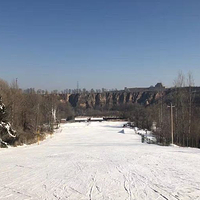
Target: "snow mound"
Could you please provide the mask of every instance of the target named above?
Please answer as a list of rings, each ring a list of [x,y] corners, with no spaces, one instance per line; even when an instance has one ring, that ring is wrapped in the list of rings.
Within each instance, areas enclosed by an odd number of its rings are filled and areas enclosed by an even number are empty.
[[[120,133],[125,134],[124,129],[122,129],[122,130],[117,133]]]
[[[135,134],[135,130],[130,128],[125,128],[124,131],[126,134]]]
[[[170,144],[171,147],[176,147],[176,148],[180,146],[174,144]]]

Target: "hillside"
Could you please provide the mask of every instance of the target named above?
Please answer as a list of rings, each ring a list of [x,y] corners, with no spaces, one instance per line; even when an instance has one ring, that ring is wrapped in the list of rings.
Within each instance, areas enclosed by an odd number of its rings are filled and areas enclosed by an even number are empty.
[[[103,93],[89,93],[85,94],[81,93],[73,94],[60,94],[61,99],[65,101],[70,103],[73,107],[92,108],[99,108],[104,107],[106,106],[111,107],[115,105],[132,104],[140,104],[145,106],[156,103],[162,97],[167,102],[168,102],[170,98],[172,100],[173,93],[177,90],[174,88],[169,88],[162,91],[152,90],[146,91],[148,90],[135,91],[131,92],[127,91],[107,92]],[[200,87],[192,87],[192,90],[196,92],[196,96],[195,101],[198,102],[200,98],[197,98],[200,93]],[[181,88],[181,90],[188,90],[187,86],[186,88]]]

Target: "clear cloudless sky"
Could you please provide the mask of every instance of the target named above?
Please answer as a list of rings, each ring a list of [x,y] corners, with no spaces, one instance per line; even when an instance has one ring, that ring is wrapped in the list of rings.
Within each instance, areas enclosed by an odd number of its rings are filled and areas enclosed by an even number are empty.
[[[162,82],[166,86],[171,87],[180,70],[186,74],[191,70],[195,81],[195,85],[200,85],[200,0],[0,0],[0,78],[9,82],[18,78],[20,88],[29,88],[31,87],[51,90],[55,89],[62,90],[66,88],[76,88],[77,81],[79,81],[80,88],[94,89],[106,88],[110,89],[115,88],[122,89],[125,87],[141,87],[154,85],[158,82]]]

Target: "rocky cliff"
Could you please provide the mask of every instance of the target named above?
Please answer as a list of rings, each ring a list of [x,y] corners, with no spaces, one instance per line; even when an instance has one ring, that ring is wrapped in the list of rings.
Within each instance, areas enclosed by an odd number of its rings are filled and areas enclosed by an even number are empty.
[[[160,98],[168,92],[166,91],[158,92],[158,91],[128,92],[124,91],[120,91],[118,92],[114,92],[98,93],[78,94],[70,94],[62,95],[62,97],[61,98],[70,103],[73,107],[92,108],[101,108],[107,106],[107,107],[111,107],[117,105],[130,104],[130,103],[134,104],[136,103],[144,105],[148,105],[154,103]]]
[[[161,97],[163,97],[163,101],[166,103],[173,101],[173,97],[175,93],[180,92],[181,92],[186,95],[185,96],[189,95],[189,91],[191,90],[193,100],[196,104],[200,105],[200,87],[193,87],[190,89],[189,87],[175,88],[156,88],[154,87],[153,89],[149,88],[145,89],[145,87],[142,91],[142,88],[128,89],[129,91],[124,90],[120,91],[112,92],[99,93],[75,94],[61,94],[61,98],[64,102],[68,102],[73,106],[71,107],[92,108],[104,108],[102,107],[110,108],[114,106],[128,104],[140,104],[145,106],[156,103]]]

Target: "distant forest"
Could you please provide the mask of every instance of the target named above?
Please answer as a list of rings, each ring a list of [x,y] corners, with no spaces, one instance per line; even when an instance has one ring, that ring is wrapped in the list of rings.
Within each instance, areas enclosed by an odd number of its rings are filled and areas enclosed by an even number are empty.
[[[45,134],[53,132],[53,126],[62,119],[66,119],[68,121],[73,120],[75,116],[116,116],[133,122],[139,128],[151,130],[152,124],[156,124],[156,128],[153,129],[154,133],[157,138],[159,144],[164,145],[170,144],[171,140],[171,117],[169,105],[173,104],[173,113],[174,143],[181,146],[196,147],[200,148],[200,87],[194,87],[194,81],[190,73],[186,76],[180,72],[174,82],[174,87],[165,90],[149,92],[147,91],[131,93],[130,91],[117,91],[116,89],[111,91],[104,90],[75,90],[71,91],[67,90],[61,93],[56,90],[48,94],[48,91],[40,90],[28,89],[24,91],[20,89],[15,81],[10,86],[5,80],[0,80],[0,94],[1,98],[0,105],[0,138],[1,146],[6,146],[3,144],[17,145],[35,143],[39,133],[41,139],[45,138]],[[135,98],[141,98],[137,101],[130,100],[120,100],[131,95]],[[69,94],[75,94],[71,100]],[[108,103],[106,98],[113,100]],[[80,104],[73,103],[74,99]],[[90,96],[90,102],[86,99]],[[102,96],[99,97],[100,92]],[[107,103],[102,103],[104,101]]]

